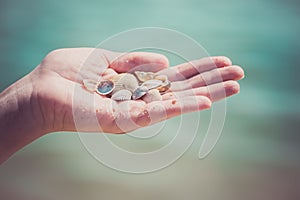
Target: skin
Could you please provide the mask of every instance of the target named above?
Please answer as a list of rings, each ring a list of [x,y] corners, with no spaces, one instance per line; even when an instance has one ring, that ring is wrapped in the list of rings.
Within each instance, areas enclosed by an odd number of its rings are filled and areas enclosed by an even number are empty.
[[[125,133],[186,113],[209,109],[212,103],[238,93],[240,89],[237,80],[244,78],[244,73],[241,67],[233,65],[229,59],[223,56],[204,58],[175,66],[170,68],[167,58],[161,54],[138,52],[124,54],[101,49],[87,48],[73,48],[71,49],[60,49],[50,52],[38,66],[30,73],[13,84],[0,94],[0,163],[4,162],[14,153],[31,142],[48,133],[60,131],[79,131],[86,132]],[[170,90],[163,94],[162,101],[146,103],[141,100],[132,101],[116,102],[105,96],[101,96],[95,93],[87,91],[83,86],[83,79],[99,80],[99,78],[107,79],[119,73],[129,72],[135,70],[150,71],[160,74],[165,74],[172,83]],[[96,118],[98,125],[90,123],[91,118]],[[80,127],[75,125],[79,118]]]

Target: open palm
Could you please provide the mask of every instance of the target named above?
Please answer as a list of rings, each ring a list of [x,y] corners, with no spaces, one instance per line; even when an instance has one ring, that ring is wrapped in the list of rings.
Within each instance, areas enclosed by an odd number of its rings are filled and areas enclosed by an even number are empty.
[[[167,58],[159,54],[142,52],[138,52],[123,54],[100,49],[86,48],[75,48],[73,49],[62,49],[51,52],[33,72],[33,84],[35,88],[38,105],[38,111],[43,116],[44,127],[48,132],[57,131],[74,131],[95,132],[124,133],[182,114],[189,112],[198,111],[209,108],[212,102],[219,100],[239,92],[239,84],[235,81],[241,79],[244,75],[243,70],[237,66],[233,66],[230,60],[225,57],[218,57],[204,58],[172,67],[168,67],[168,62]],[[106,79],[119,73],[130,72],[135,70],[148,71],[152,71],[158,74],[166,74],[172,83],[170,90],[164,94],[162,100],[146,103],[141,100],[117,102],[106,97],[85,90],[82,85],[84,79],[98,80],[102,78]]]

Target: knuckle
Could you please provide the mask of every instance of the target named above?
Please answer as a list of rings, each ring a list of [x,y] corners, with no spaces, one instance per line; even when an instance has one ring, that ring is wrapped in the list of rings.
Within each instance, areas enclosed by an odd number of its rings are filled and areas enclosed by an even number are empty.
[[[56,49],[51,51],[45,56],[45,57],[42,62],[43,63],[45,63],[53,61],[58,59],[62,53],[66,51],[66,49]]]

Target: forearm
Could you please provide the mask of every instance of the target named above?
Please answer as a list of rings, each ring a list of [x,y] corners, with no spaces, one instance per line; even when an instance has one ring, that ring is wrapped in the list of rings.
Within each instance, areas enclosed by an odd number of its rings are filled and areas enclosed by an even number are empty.
[[[38,114],[35,115],[32,103],[33,99],[32,96],[33,88],[28,75],[12,85],[0,94],[0,164],[6,160],[14,153],[26,145],[30,143],[39,137],[43,135],[43,131],[41,129],[39,125],[40,121]]]

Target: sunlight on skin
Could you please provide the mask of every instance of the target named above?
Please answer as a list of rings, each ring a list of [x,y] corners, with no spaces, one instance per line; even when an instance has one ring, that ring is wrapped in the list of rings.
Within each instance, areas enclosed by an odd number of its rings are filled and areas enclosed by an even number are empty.
[[[101,49],[87,48],[74,48],[70,49],[60,49],[50,52],[36,69],[26,76],[18,81],[1,93],[0,98],[0,127],[1,131],[0,138],[0,162],[2,162],[19,149],[47,133],[58,131],[77,131],[74,121],[73,112],[77,114],[87,121],[82,131],[87,132],[126,133],[141,127],[150,125],[185,113],[199,111],[210,108],[212,102],[220,100],[239,92],[239,84],[236,82],[245,76],[241,67],[232,65],[230,59],[221,56],[217,57],[204,58],[175,66],[170,68],[168,60],[165,56],[156,53],[136,52],[124,54]],[[158,74],[166,74],[172,83],[170,90],[163,94],[163,100],[147,103],[140,100],[134,101],[116,102],[107,97],[86,91],[82,86],[84,78],[97,80],[101,77],[105,79],[117,74],[135,70],[138,66],[138,70],[152,71]],[[95,113],[102,130],[98,127],[90,127],[87,118]],[[73,105],[74,87],[80,87],[80,101]],[[95,99],[95,105],[91,105],[89,99]]]

